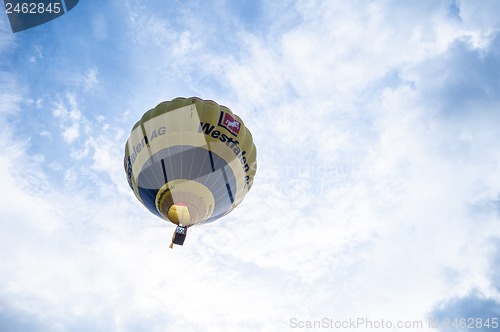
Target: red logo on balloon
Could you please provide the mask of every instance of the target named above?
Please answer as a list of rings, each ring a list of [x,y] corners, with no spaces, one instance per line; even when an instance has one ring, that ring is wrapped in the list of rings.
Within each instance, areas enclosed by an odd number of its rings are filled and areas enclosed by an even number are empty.
[[[221,112],[221,113],[218,124],[229,131],[231,133],[236,136],[237,136],[240,130],[241,126],[240,122],[239,122],[232,117],[229,113]]]

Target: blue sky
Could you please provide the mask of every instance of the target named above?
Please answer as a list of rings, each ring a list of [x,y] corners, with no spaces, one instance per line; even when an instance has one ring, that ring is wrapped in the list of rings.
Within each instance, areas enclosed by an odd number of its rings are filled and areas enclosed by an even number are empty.
[[[71,12],[43,25],[13,35],[6,14],[0,15],[0,173],[2,180],[0,207],[0,327],[14,331],[275,331],[298,330],[291,322],[364,317],[374,320],[428,322],[449,317],[500,318],[500,204],[500,6],[494,1],[149,1],[126,0],[101,2],[81,1]],[[123,169],[123,151],[130,129],[146,110],[178,96],[212,99],[227,106],[244,119],[258,149],[258,171],[251,191],[240,206],[218,222],[191,230],[184,246],[168,249],[173,226],[155,227],[163,223],[138,203],[128,185]]]

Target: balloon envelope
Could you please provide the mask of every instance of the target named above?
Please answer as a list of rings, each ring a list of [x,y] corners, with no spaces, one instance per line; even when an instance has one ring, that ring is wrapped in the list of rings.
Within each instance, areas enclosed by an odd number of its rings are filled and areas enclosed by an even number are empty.
[[[160,103],[154,108],[146,112],[134,126],[125,147],[124,166],[128,182],[139,201],[155,215],[178,225],[190,226],[214,221],[228,213],[242,201],[252,185],[256,169],[256,149],[250,132],[245,126],[242,120],[228,108],[213,101],[193,98],[176,98],[170,101]]]

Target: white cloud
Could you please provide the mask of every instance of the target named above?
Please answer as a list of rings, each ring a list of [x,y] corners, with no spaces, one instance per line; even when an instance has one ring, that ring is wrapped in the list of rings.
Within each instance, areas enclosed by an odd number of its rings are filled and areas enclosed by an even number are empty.
[[[40,132],[39,135],[43,137],[45,137],[49,139],[52,139],[52,133],[46,130],[44,130]]]
[[[73,93],[68,93],[65,95],[65,99],[54,103],[54,109],[52,112],[53,116],[60,121],[61,134],[65,142],[69,144],[73,143],[80,137],[82,128],[85,131],[85,126],[87,121],[82,114],[77,102],[76,97]]]
[[[14,37],[12,33],[7,19],[3,19],[1,20],[0,21],[0,54],[4,55],[10,52],[14,46]]]
[[[44,60],[43,59],[42,47],[38,46],[34,46],[33,48],[32,55],[29,56],[28,61],[32,63],[34,63],[40,60]]]
[[[434,7],[379,5],[353,7],[336,3],[301,7],[302,24],[281,35],[270,33],[279,40],[249,42],[245,44],[247,57],[227,63],[220,72],[227,73],[232,88],[244,105],[254,105],[257,111],[251,128],[259,148],[259,169],[254,191],[267,193],[258,201],[247,199],[262,212],[248,211],[251,221],[245,222],[245,238],[226,239],[217,250],[268,266],[278,267],[307,281],[308,277],[319,282],[335,269],[327,257],[334,257],[333,262],[360,256],[337,249],[348,243],[374,253],[357,262],[359,284],[341,279],[331,284],[332,288],[341,287],[342,282],[361,288],[349,297],[353,306],[368,311],[397,313],[398,301],[403,297],[416,299],[403,310],[422,313],[437,300],[451,291],[459,292],[484,285],[480,277],[487,269],[487,262],[478,259],[484,252],[483,244],[491,232],[470,233],[475,226],[469,219],[468,206],[479,192],[498,193],[498,186],[485,184],[497,175],[497,155],[494,151],[498,135],[493,115],[474,120],[468,129],[458,127],[435,114],[436,109],[426,102],[428,86],[441,79],[445,68],[435,67],[435,72],[424,81],[414,79],[405,69],[423,62],[418,72],[425,72],[426,59],[437,58],[446,63],[453,52],[452,43],[466,36],[485,36],[483,30],[470,29],[469,17],[457,30],[458,22],[445,20],[446,11],[441,4]],[[340,180],[320,177],[315,179],[287,178],[282,170],[295,166],[297,175],[307,160],[315,160],[321,168],[353,164],[367,171],[359,177]],[[365,87],[395,68],[401,68],[402,84],[395,89],[388,89],[376,99],[364,99]],[[445,271],[462,263],[464,278],[456,284],[448,284]],[[239,245],[260,238],[271,241],[265,232],[278,231],[272,242],[249,249]],[[482,226],[498,234],[494,221],[485,219]],[[470,146],[475,153],[457,157],[460,148]],[[319,183],[332,183],[326,190],[312,191]],[[489,45],[473,40],[473,48]],[[472,133],[485,129],[489,135],[476,135]],[[365,297],[370,293],[377,293],[367,302]],[[464,138],[455,140],[458,129]],[[376,297],[387,299],[382,306]],[[490,172],[485,172],[484,165],[491,165]],[[258,228],[264,219],[267,227]],[[465,250],[462,243],[467,243],[471,249]],[[416,283],[414,288],[407,287],[410,282]],[[293,90],[283,89],[289,83]],[[388,293],[387,284],[395,291]]]
[[[99,71],[97,67],[93,66],[87,70],[81,78],[82,84],[85,90],[88,90],[96,87],[99,83],[98,77],[99,73]]]

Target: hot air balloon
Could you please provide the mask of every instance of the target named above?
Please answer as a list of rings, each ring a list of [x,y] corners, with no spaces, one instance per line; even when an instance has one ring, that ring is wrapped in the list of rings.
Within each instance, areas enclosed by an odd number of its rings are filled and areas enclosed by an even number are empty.
[[[250,132],[245,126],[242,120],[228,108],[210,100],[204,100],[196,97],[186,98],[179,97],[159,104],[154,108],[146,112],[133,127],[125,148],[124,166],[128,182],[136,197],[151,213],[176,225],[171,245],[176,244],[182,245],[189,227],[215,221],[232,211],[243,199],[252,186],[256,168],[256,149]]]

